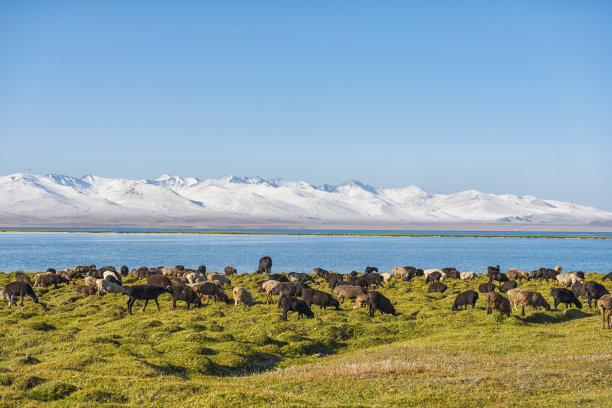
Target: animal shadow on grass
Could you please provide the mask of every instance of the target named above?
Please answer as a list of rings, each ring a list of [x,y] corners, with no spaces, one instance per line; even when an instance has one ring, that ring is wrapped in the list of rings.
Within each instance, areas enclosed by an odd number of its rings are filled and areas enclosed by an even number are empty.
[[[138,361],[164,375],[171,375],[186,379],[188,378],[187,373],[187,368],[181,366],[177,366],[170,364],[164,366],[153,364],[144,360],[140,359]]]
[[[560,323],[576,319],[588,317],[593,316],[590,314],[582,311],[578,309],[568,309],[565,314],[553,315],[548,315],[544,313],[535,313],[523,319],[523,321],[530,323],[546,324],[555,323]]]

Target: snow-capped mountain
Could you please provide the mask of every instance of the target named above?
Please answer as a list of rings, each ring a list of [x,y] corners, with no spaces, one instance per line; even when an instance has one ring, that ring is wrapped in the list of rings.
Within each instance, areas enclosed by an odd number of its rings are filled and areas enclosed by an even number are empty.
[[[43,176],[18,173],[0,178],[0,226],[70,226],[79,225],[84,226],[195,227],[297,226],[314,225],[322,228],[327,225],[394,226],[413,224],[447,224],[478,223],[524,225],[612,225],[612,213],[595,208],[564,202],[540,199],[532,196],[498,195],[471,190],[446,195],[432,193],[415,186],[382,189],[351,180],[336,186],[329,185],[315,186],[302,181],[293,182],[280,179],[267,180],[257,177],[243,177],[229,176],[219,179],[184,178],[165,174],[153,180],[133,180],[117,178],[105,178],[89,175],[80,178],[54,174]]]

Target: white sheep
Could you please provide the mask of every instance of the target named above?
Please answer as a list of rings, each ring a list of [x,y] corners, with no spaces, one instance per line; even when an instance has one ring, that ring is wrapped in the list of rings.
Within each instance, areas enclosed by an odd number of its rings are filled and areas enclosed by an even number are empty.
[[[9,297],[5,291],[0,289],[0,299],[3,300],[4,300],[8,302],[10,300]]]
[[[98,279],[95,278],[90,276],[86,276],[88,277],[85,277],[84,282],[85,285],[93,287],[97,287],[97,283],[96,283]]]
[[[103,279],[96,280],[96,284],[98,291],[98,295],[101,295],[103,293],[113,293],[115,294],[120,293],[125,294],[125,288],[113,282]]]
[[[560,286],[567,286],[565,287],[571,286],[578,282],[583,283],[583,281],[581,278],[574,274],[558,274],[556,277]]]
[[[478,277],[477,273],[471,271],[469,272],[460,272],[460,279],[462,280],[466,280],[470,281]]]
[[[221,288],[224,284],[228,284],[231,285],[231,280],[224,275],[219,274],[215,273],[212,273],[207,276],[208,280],[208,281],[217,283]]]
[[[187,284],[192,284],[201,282],[205,282],[207,279],[205,275],[202,275],[194,272],[190,272],[190,273],[185,274],[182,279],[183,281],[189,283]]]
[[[383,278],[384,283],[389,283],[391,279],[394,276],[390,273],[386,273],[386,272],[384,273],[380,273],[380,277],[381,275]]]
[[[508,290],[507,294],[511,305],[512,306],[514,307],[516,311],[518,311],[517,304],[519,304],[519,300],[518,293],[525,290],[526,289],[517,288],[512,289]]]
[[[171,277],[176,276],[178,276],[180,273],[181,272],[177,269],[173,267],[162,267],[161,269],[161,273],[165,276]]]
[[[235,287],[233,290],[233,297],[235,302],[235,306],[238,306],[239,303],[241,303],[248,307],[252,306],[254,303],[253,297],[252,296],[245,288],[241,287]]]
[[[426,279],[428,275],[434,272],[439,272],[443,277],[447,274],[443,273],[440,269],[427,269],[423,271],[425,279]]]
[[[116,272],[110,271],[104,271],[103,273],[103,277],[105,280],[107,276],[111,276],[118,281],[120,281],[120,279]]]

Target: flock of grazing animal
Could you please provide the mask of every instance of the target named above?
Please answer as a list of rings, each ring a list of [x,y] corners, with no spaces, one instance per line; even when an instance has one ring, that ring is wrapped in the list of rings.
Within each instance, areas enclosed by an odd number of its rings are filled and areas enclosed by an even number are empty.
[[[0,292],[0,297],[8,301],[9,309],[20,296],[22,307],[24,298],[29,296],[34,303],[39,303],[33,288],[39,286],[46,288],[63,284],[75,285],[75,292],[85,295],[123,294],[128,296],[128,312],[132,315],[132,307],[137,300],[145,300],[143,311],[152,299],[160,310],[157,298],[164,293],[171,294],[174,309],[178,300],[186,302],[188,311],[191,306],[202,307],[202,301],[231,302],[223,289],[225,285],[231,285],[230,276],[238,272],[231,266],[224,268],[224,274],[212,273],[206,274],[206,265],[201,265],[197,270],[187,269],[183,266],[150,268],[143,266],[130,272],[127,266],[122,266],[118,272],[110,265],[98,269],[95,265],[78,265],[73,268],[60,271],[50,268],[44,273],[35,274],[33,283],[28,275],[22,272],[15,272],[15,281],[7,284]],[[332,272],[319,268],[314,268],[314,274],[292,272],[286,274],[271,273],[272,261],[268,256],[261,258],[258,269],[255,273],[267,275],[267,279],[256,282],[259,293],[265,293],[267,304],[273,303],[272,296],[278,296],[277,304],[286,320],[288,312],[296,312],[299,318],[313,318],[312,306],[340,308],[340,304],[348,299],[355,300],[353,308],[367,308],[371,317],[377,312],[396,315],[395,309],[391,301],[376,289],[395,279],[410,281],[420,276],[424,277],[429,293],[443,293],[448,287],[442,282],[446,279],[458,279],[470,281],[481,276],[473,272],[460,272],[454,268],[432,269],[423,270],[410,266],[392,268],[392,273],[378,273],[378,268],[368,266],[361,275],[354,271],[346,275]],[[593,300],[602,313],[603,328],[611,329],[612,296],[603,284],[592,281],[584,282],[585,277],[583,272],[576,270],[563,275],[560,265],[552,269],[542,268],[528,272],[518,269],[510,269],[503,274],[498,266],[488,266],[486,273],[489,281],[478,286],[478,291],[486,294],[487,315],[496,310],[509,317],[513,307],[524,316],[525,307],[552,309],[541,293],[519,288],[517,283],[525,279],[557,280],[559,287],[552,288],[550,295],[554,301],[554,309],[562,302],[568,309],[571,305],[582,308],[579,297],[587,298],[590,307]],[[480,295],[475,290],[468,290],[458,294],[452,306],[454,312],[471,305],[473,309]],[[244,287],[234,287],[232,291],[235,306],[242,304],[249,307],[255,303],[252,295]],[[307,282],[314,282],[317,278],[324,279],[335,296],[324,291],[310,288]],[[146,284],[122,286],[122,279],[129,275],[134,279],[146,279]],[[76,279],[83,279],[83,285],[76,285]],[[612,272],[602,278],[612,280]],[[507,293],[507,299],[501,293]]]

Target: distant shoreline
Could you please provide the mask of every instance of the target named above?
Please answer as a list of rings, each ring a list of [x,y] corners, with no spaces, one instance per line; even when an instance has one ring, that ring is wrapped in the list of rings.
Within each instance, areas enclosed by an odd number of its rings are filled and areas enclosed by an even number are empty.
[[[174,231],[142,230],[98,230],[94,229],[88,230],[72,229],[44,229],[0,229],[0,233],[12,232],[29,233],[92,233],[101,234],[105,233],[114,234],[190,234],[213,235],[279,235],[302,236],[344,236],[397,237],[437,237],[460,238],[542,238],[565,239],[612,239],[612,236],[565,235],[516,234],[518,235],[498,233],[463,233],[459,234],[447,233],[410,233],[390,232],[386,233],[376,232],[314,232],[302,231],[298,232],[288,231],[276,231],[272,232],[266,231],[201,231],[179,230]]]

